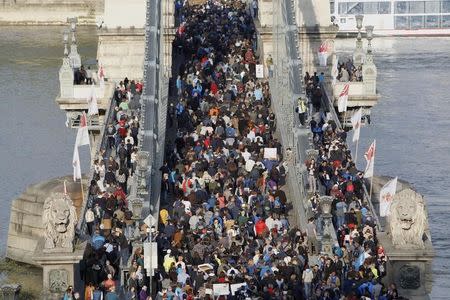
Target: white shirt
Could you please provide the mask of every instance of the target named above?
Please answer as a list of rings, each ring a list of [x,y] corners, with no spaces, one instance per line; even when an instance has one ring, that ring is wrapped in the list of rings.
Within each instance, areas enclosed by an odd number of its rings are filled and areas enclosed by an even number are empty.
[[[243,152],[242,155],[242,156],[246,162],[251,156],[251,155],[247,150]]]
[[[94,221],[95,219],[94,212],[90,209],[89,208],[86,212],[85,217],[86,222],[89,223]]]
[[[246,162],[245,166],[245,170],[248,172],[251,172],[255,164],[255,161],[251,159],[248,159]]]

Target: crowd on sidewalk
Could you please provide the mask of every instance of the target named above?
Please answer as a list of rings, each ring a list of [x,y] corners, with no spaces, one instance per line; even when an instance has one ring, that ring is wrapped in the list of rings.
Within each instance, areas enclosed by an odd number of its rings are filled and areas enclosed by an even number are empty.
[[[150,298],[147,292],[148,283],[144,268],[142,248],[132,249],[132,241],[141,241],[147,237],[147,231],[138,223],[134,222],[132,213],[129,208],[127,196],[129,181],[134,175],[138,142],[139,118],[139,97],[143,88],[142,83],[126,78],[116,86],[113,97],[114,107],[105,130],[106,141],[99,155],[94,161],[94,174],[88,190],[89,196],[85,214],[86,232],[80,233],[80,237],[85,237],[87,244],[83,258],[80,262],[80,276],[85,284],[84,299],[89,300],[100,300],[133,299],[146,300]],[[131,274],[129,288],[124,290],[120,283],[124,279],[121,272],[124,267]],[[69,290],[63,299],[74,299]]]
[[[305,77],[308,98],[312,106],[310,128],[313,135],[314,145],[318,152],[318,156],[305,161],[308,177],[308,185],[310,196],[310,210],[315,217],[309,221],[315,223],[317,231],[322,232],[323,228],[323,219],[321,215],[320,194],[330,196],[334,199],[332,203],[333,225],[336,230],[337,242],[333,248],[333,255],[319,255],[319,262],[315,267],[320,275],[313,288],[316,299],[339,299],[344,296],[348,299],[400,299],[395,284],[385,286],[381,281],[386,274],[386,256],[382,245],[378,243],[375,219],[372,215],[367,200],[364,196],[364,174],[357,169],[346,142],[347,134],[344,130],[338,128],[333,120],[327,120],[321,109],[321,93],[320,84],[324,81],[315,73],[311,77],[307,73]]]

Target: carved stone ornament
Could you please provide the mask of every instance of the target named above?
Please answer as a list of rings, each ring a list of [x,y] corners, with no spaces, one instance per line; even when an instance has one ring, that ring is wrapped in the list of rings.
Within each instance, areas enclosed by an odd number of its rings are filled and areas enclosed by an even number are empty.
[[[43,223],[45,230],[45,242],[44,249],[64,249],[73,251],[73,243],[75,232],[75,228],[77,221],[77,217],[76,210],[70,197],[63,193],[53,193],[45,200],[43,212]]]
[[[58,293],[65,292],[67,289],[69,285],[69,275],[67,271],[68,270],[60,269],[56,269],[54,270],[50,270],[49,273],[49,289],[51,292]]]
[[[399,279],[400,287],[404,289],[418,289],[420,286],[420,271],[419,267],[410,265],[403,265],[399,270]]]
[[[394,199],[390,207],[390,214],[389,223],[392,240],[393,245],[397,248],[413,248],[417,249],[424,248],[423,236],[425,229],[427,226],[427,218],[423,198],[421,195],[410,189],[406,189],[394,195]]]

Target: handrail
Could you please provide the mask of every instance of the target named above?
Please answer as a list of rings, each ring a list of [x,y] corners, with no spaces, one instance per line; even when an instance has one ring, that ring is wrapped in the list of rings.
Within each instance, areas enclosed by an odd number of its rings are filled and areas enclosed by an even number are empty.
[[[112,94],[111,98],[110,105],[105,114],[106,118],[105,118],[100,134],[101,138],[102,136],[101,142],[97,144],[97,147],[95,152],[96,154],[100,153],[100,150],[106,148],[107,142],[106,130],[106,126],[112,122],[113,118],[113,114],[115,105],[115,101]],[[90,199],[89,190],[84,192],[84,197],[77,226],[77,232],[79,236],[86,231],[85,215],[87,208]],[[92,163],[87,177],[89,181],[94,179],[95,166]]]

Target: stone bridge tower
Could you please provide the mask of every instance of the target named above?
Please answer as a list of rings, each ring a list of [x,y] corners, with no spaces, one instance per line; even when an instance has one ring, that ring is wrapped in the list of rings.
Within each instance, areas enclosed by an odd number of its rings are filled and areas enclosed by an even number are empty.
[[[317,53],[320,46],[323,42],[329,40],[332,45],[337,32],[337,27],[334,26],[331,21],[330,6],[329,1],[317,0],[291,0],[291,5],[295,15],[295,23],[298,27],[299,47],[301,58],[303,62],[303,71],[313,72],[319,64],[318,61]],[[280,18],[285,14],[275,0],[259,0],[259,27],[260,36],[263,46],[263,51],[264,61],[270,53],[274,57],[276,43],[272,40],[273,31],[281,22]],[[287,28],[278,28],[281,30],[287,30]]]

